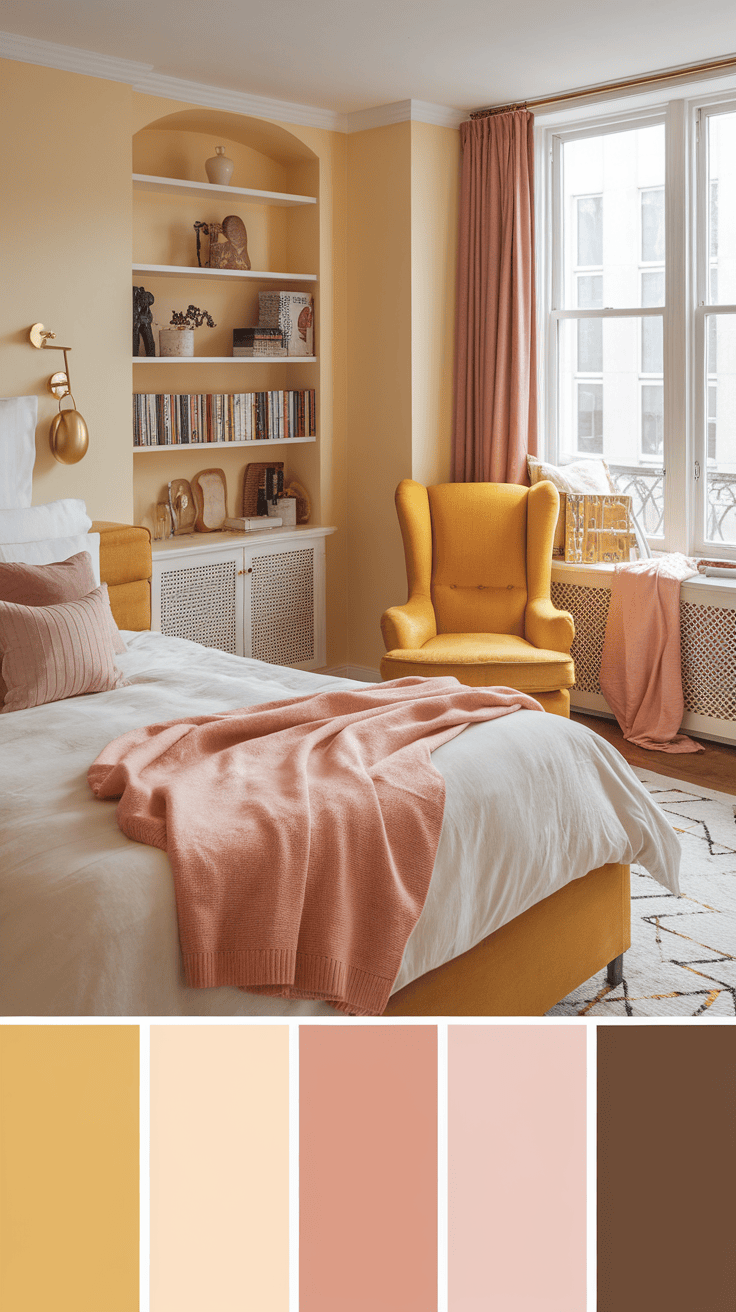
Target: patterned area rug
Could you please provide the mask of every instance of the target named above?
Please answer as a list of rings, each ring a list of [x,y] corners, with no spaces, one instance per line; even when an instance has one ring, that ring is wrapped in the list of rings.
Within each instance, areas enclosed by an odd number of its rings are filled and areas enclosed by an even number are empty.
[[[623,985],[610,989],[604,970],[565,998],[547,1014],[555,1016],[730,1016],[736,1015],[736,797],[637,769],[636,773],[677,829],[682,844],[681,897],[676,898],[638,867],[632,867],[632,944],[624,958]]]

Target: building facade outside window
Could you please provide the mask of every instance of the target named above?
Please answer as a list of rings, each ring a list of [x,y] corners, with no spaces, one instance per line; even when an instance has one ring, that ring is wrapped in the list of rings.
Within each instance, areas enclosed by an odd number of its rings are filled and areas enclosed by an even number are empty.
[[[677,100],[654,104],[654,93],[639,97],[628,113],[618,101],[615,116],[598,103],[586,118],[580,108],[537,116],[538,178],[542,175],[538,213],[541,330],[546,342],[540,391],[547,456],[561,463],[602,455],[619,490],[630,493],[654,548],[736,557],[736,80],[733,91],[698,101],[682,88]]]

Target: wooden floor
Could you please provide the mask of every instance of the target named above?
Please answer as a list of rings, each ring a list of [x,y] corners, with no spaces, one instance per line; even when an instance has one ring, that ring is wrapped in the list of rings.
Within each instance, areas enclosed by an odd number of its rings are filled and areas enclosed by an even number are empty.
[[[614,721],[573,711],[571,718],[593,730],[615,747],[632,766],[651,770],[656,773],[731,794],[736,795],[736,748],[704,739],[700,740],[705,750],[701,753],[674,754],[644,750],[625,741],[618,724]]]

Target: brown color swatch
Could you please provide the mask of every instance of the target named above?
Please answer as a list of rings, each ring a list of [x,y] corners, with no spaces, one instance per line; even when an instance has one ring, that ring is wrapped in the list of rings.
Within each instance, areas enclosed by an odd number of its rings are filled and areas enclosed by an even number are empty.
[[[598,1312],[733,1312],[736,1307],[736,1208],[733,1183],[736,1172],[736,1026],[695,1025],[600,1026],[598,1034]]]

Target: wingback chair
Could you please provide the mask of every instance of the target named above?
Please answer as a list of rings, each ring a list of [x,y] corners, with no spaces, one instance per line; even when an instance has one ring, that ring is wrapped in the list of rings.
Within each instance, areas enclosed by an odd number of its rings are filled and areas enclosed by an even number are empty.
[[[574,666],[570,651],[575,629],[571,614],[555,609],[550,599],[552,546],[559,505],[559,491],[547,480],[528,488],[510,484],[480,483],[443,484],[427,488],[413,480],[403,480],[397,488],[396,503],[405,551],[409,596],[406,604],[392,607],[383,614],[381,626],[387,653],[380,663],[383,680],[414,676],[452,675],[469,686],[506,686],[529,693],[549,711],[569,717],[569,688],[574,684]]]

